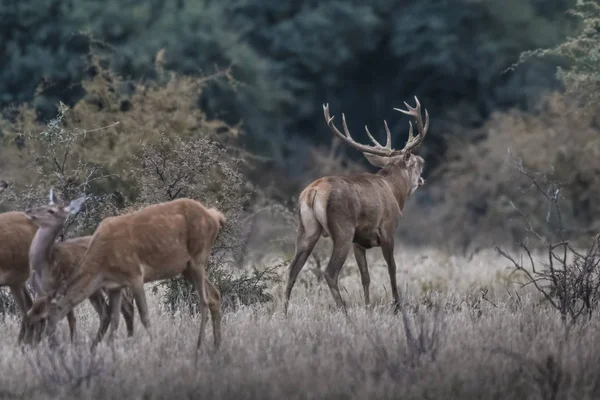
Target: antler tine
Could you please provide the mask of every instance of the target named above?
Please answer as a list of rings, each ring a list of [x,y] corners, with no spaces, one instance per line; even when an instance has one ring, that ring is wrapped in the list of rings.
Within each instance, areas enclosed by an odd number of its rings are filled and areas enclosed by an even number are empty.
[[[362,152],[383,156],[389,156],[392,152],[392,150],[381,146],[377,147],[361,144],[354,141],[351,135],[346,123],[344,114],[342,114],[342,120],[345,134],[339,131],[333,122],[335,116],[330,116],[329,111],[329,105],[324,103],[323,108],[325,118],[330,131],[349,145]]]
[[[384,124],[386,132],[387,137],[386,140],[386,148],[392,150],[391,143],[391,132],[388,126],[387,121],[384,120]]]
[[[383,147],[372,135],[368,129],[367,125],[365,125],[365,129],[368,136],[372,142],[376,145],[380,147]]]
[[[49,203],[50,205],[54,205],[54,191],[53,187],[51,187],[49,195]]]
[[[412,122],[409,122],[410,127],[409,132],[409,138],[404,148],[398,152],[403,153],[407,151],[411,151],[419,147],[421,143],[426,135],[429,127],[429,116],[427,110],[425,110],[425,118],[426,120],[424,125],[421,113],[421,106],[419,100],[415,95],[416,106],[412,107],[406,102],[404,102],[408,110],[404,110],[397,108],[393,109],[415,118],[417,126],[419,133],[415,138],[413,134]]]

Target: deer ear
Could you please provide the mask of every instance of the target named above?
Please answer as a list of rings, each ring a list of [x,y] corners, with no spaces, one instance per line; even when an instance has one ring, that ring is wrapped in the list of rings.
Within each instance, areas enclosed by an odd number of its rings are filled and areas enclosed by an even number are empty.
[[[389,162],[390,158],[363,152],[363,156],[369,161],[369,163],[376,167],[381,168],[385,167]]]
[[[86,199],[86,195],[71,201],[64,209],[64,211],[74,215],[78,213]]]
[[[408,164],[409,158],[410,160],[411,155],[410,151],[405,151],[407,152],[404,152],[403,156],[404,162]]]
[[[51,187],[49,195],[49,205],[53,205],[58,202],[58,200],[54,192],[54,191],[53,187]]]

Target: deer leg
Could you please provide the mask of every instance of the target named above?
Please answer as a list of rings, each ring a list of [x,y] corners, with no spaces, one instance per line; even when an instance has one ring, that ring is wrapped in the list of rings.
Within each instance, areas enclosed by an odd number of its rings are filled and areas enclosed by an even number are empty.
[[[354,243],[354,253],[357,264],[360,272],[362,285],[363,287],[365,303],[366,307],[368,308],[370,304],[369,285],[370,287],[370,275],[368,269],[366,257],[366,250],[358,245]]]
[[[208,308],[209,304],[205,282],[206,283],[205,268],[209,252],[204,251],[198,255],[194,263],[193,263],[188,267],[189,275],[192,279],[194,285],[200,296],[200,303],[199,301],[201,315],[200,330],[197,343],[197,351],[201,348],[205,331],[205,328],[208,317]]]
[[[150,337],[152,341],[153,337],[151,330],[151,326],[146,298],[145,293],[143,286],[143,281],[137,282],[131,286],[132,293],[139,312],[141,322]]]
[[[94,309],[97,313],[99,317],[99,325],[97,333],[92,343],[91,347],[93,350],[102,339],[108,329],[110,322],[110,318],[108,314],[108,309],[101,290],[99,290],[91,295],[88,300]]]
[[[338,308],[346,309],[346,307],[341,296],[338,285],[339,273],[346,260],[348,254],[352,245],[351,240],[340,242],[333,241],[333,251],[325,272],[325,277],[331,293]]]
[[[205,282],[208,300],[208,305],[211,317],[213,328],[213,336],[215,348],[219,349],[221,341],[221,294],[214,284],[206,277]],[[182,272],[182,276],[194,286],[194,282],[189,267]]]
[[[76,319],[73,311],[70,311],[67,315],[66,317],[68,322],[70,334],[70,339],[71,343],[73,343],[76,331]]]
[[[110,323],[109,341],[112,342],[118,329],[120,319],[121,303],[121,295],[122,287],[121,288],[108,290],[109,303],[110,315]]]
[[[26,335],[29,338],[30,330],[27,320],[27,312],[31,307],[33,303],[32,299],[25,286],[17,285],[10,285],[9,289],[19,310],[21,313],[21,325],[19,334],[18,339],[18,343],[22,342]],[[29,339],[28,339],[24,342],[28,343]]]
[[[218,349],[220,348],[221,338],[221,296],[219,291],[207,278],[205,281],[208,296],[209,300],[209,311],[210,311],[213,328],[213,336],[215,348]]]
[[[313,221],[306,221],[300,225],[296,242],[296,249],[295,256],[289,267],[288,281],[286,286],[284,310],[286,317],[288,312],[289,301],[293,287],[301,269],[302,269],[313,250],[320,237],[322,229],[314,216],[311,217],[315,220]],[[303,227],[305,222],[315,222],[313,223],[307,223],[307,228]]]
[[[134,309],[133,298],[129,289],[125,288],[122,292],[121,312],[125,321],[126,326],[129,337],[133,336],[134,330]]]
[[[397,313],[400,311],[400,297],[398,288],[397,284],[396,273],[396,265],[394,257],[394,243],[393,236],[390,236],[390,239],[385,240],[381,242],[381,247],[383,256],[386,262],[388,267],[388,271],[390,278],[392,293],[394,300],[394,312]]]

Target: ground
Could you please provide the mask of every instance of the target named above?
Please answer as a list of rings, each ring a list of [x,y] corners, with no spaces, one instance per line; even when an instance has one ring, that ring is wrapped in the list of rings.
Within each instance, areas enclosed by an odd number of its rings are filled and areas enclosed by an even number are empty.
[[[94,356],[87,348],[97,325],[97,316],[86,303],[76,309],[79,330],[76,343],[53,354],[43,347],[23,350],[17,346],[18,320],[8,316],[0,326],[0,398],[108,398],[313,399],[317,398],[340,399],[448,399],[481,398],[512,399],[568,398],[579,399],[597,398],[600,394],[600,374],[596,371],[600,360],[600,332],[597,320],[565,336],[558,315],[544,305],[531,289],[508,284],[509,264],[492,250],[482,251],[469,260],[433,249],[407,247],[400,243],[396,247],[399,283],[409,302],[405,320],[390,310],[391,296],[387,271],[377,248],[368,252],[372,279],[371,289],[374,306],[369,312],[365,310],[357,267],[351,255],[340,277],[343,296],[349,304],[348,316],[332,308],[333,301],[325,283],[309,264],[302,272],[293,294],[289,318],[282,316],[282,296],[285,280],[272,287],[277,300],[269,305],[242,308],[223,314],[223,348],[215,353],[212,343],[211,325],[207,330],[207,341],[196,366],[194,359],[199,319],[186,313],[171,315],[161,307],[160,294],[153,295],[148,287],[154,338],[152,342],[142,327],[136,312],[135,337],[128,339],[122,322],[118,338],[112,346],[103,343]],[[62,338],[67,339],[67,323],[60,323]],[[407,332],[415,335],[414,340],[407,340]]]

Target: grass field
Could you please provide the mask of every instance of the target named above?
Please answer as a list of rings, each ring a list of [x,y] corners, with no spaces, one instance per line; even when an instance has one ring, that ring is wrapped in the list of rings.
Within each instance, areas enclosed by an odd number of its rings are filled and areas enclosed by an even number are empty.
[[[596,317],[585,327],[577,327],[566,336],[557,313],[546,307],[533,291],[508,284],[508,263],[492,251],[481,252],[470,260],[445,254],[432,249],[409,249],[398,243],[397,248],[398,277],[409,304],[406,316],[414,340],[407,341],[407,330],[402,315],[394,315],[388,306],[391,301],[387,271],[377,249],[369,252],[374,308],[368,312],[364,309],[359,275],[353,257],[349,257],[340,281],[344,297],[349,304],[348,316],[332,308],[333,301],[324,280],[309,265],[303,270],[294,291],[289,318],[283,317],[281,300],[285,280],[271,288],[277,300],[269,305],[241,308],[223,315],[223,347],[216,353],[213,348],[211,326],[207,328],[207,341],[196,366],[194,359],[199,320],[187,313],[171,315],[161,307],[160,296],[147,291],[151,306],[154,340],[143,330],[136,312],[135,337],[128,339],[122,322],[118,338],[113,345],[102,344],[94,356],[87,348],[97,325],[97,318],[88,304],[76,308],[79,331],[75,345],[65,345],[55,354],[40,346],[37,350],[17,348],[18,319],[7,317],[0,327],[0,398],[95,398],[308,399],[399,399],[591,399],[600,397],[600,326]],[[62,321],[60,326],[63,339],[67,339],[67,323]]]

